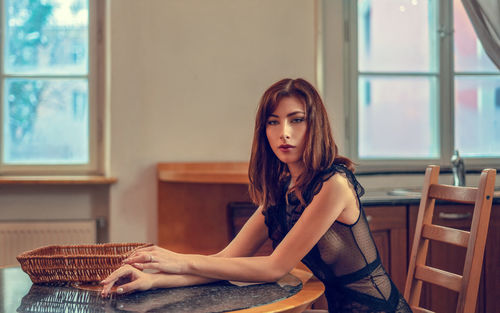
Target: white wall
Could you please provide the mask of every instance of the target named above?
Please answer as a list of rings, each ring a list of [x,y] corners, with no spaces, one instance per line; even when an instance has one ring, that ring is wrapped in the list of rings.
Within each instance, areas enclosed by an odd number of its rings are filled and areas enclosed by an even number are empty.
[[[95,218],[101,216],[110,217],[110,241],[156,241],[156,162],[172,161],[248,160],[253,128],[253,120],[260,96],[269,85],[283,77],[302,77],[315,83],[315,6],[318,1],[290,0],[109,0],[108,24],[109,72],[110,81],[108,134],[110,143],[107,163],[110,175],[118,178],[118,182],[111,186],[73,186],[24,185],[0,186],[0,220],[79,219]]]
[[[283,77],[301,77],[315,82],[315,34],[314,1],[294,0],[150,0],[146,1],[126,0],[111,0],[110,22],[111,48],[110,174],[118,178],[118,183],[111,188],[110,201],[110,240],[115,241],[156,241],[156,210],[157,198],[155,164],[164,161],[248,160],[253,129],[253,120],[260,96],[269,85]]]

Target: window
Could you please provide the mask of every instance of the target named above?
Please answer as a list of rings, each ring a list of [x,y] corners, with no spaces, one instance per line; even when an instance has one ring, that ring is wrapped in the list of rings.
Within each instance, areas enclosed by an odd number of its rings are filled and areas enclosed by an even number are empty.
[[[347,99],[349,145],[350,155],[365,169],[374,168],[392,170],[420,170],[427,164],[433,163],[448,167],[454,150],[459,150],[468,167],[500,166],[500,83],[500,72],[484,52],[460,0],[358,0],[344,2],[348,19],[347,53],[349,67],[347,71],[349,89]]]
[[[2,0],[3,30],[1,44],[2,53],[1,64],[1,145],[0,168],[2,173],[34,174],[38,173],[77,174],[99,173],[98,157],[100,147],[97,129],[99,119],[98,112],[98,90],[97,60],[100,46],[97,41],[96,2],[87,0]]]

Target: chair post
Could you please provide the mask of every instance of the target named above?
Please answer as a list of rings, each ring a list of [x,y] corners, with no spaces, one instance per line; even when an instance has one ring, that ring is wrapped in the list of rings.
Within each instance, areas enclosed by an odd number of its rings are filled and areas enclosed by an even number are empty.
[[[409,267],[405,287],[404,296],[410,306],[418,306],[422,287],[422,282],[418,280],[414,279],[414,273],[417,264],[424,264],[427,256],[429,241],[428,239],[421,240],[423,224],[430,224],[432,221],[434,211],[435,201],[434,199],[429,199],[428,195],[430,185],[438,183],[439,177],[440,167],[435,165],[430,165],[426,169],[421,199],[418,213],[412,250],[409,262]]]
[[[462,289],[459,294],[456,313],[463,313],[475,312],[479,285],[482,268],[485,246],[493,198],[496,170],[494,169],[486,169],[482,171],[478,188],[477,200],[474,209],[470,232],[471,235],[469,241],[464,265],[463,280]]]

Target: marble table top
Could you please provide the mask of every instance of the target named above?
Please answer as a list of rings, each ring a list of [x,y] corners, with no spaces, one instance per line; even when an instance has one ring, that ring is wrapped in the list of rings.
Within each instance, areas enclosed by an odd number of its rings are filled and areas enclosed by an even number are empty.
[[[117,296],[105,299],[101,298],[99,292],[79,289],[71,286],[38,285],[32,284],[28,276],[18,267],[0,269],[0,311],[5,313],[60,312],[96,313],[105,312],[188,312],[192,313],[227,312],[261,305],[278,301],[289,297],[300,291],[302,287],[301,279],[289,274],[276,283],[272,283],[238,286],[226,281],[197,286],[166,289],[160,289]]]

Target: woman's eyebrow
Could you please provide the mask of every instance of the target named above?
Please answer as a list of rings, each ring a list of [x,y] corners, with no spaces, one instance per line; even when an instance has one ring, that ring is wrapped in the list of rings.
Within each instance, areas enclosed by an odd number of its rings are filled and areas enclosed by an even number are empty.
[[[287,113],[287,117],[293,116],[294,115],[301,114],[305,115],[305,112],[303,111],[295,111],[293,112],[292,112],[288,114]],[[270,114],[269,117],[274,117],[279,118],[279,115],[274,114]]]
[[[301,114],[305,115],[305,112],[301,111],[295,111],[293,112],[292,112],[288,114],[287,113],[287,117],[293,116],[294,115]]]

